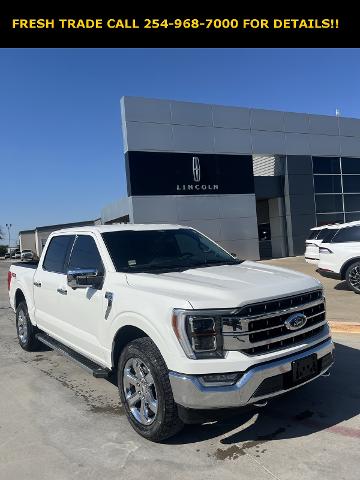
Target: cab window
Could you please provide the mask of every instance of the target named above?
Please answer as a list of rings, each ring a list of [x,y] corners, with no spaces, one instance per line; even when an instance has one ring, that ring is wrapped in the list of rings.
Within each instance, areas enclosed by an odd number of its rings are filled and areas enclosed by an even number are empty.
[[[77,235],[74,246],[72,250],[70,259],[69,261],[68,270],[87,269],[96,269],[100,274],[104,272],[103,264],[97,246],[92,236],[86,235]]]
[[[75,237],[75,235],[60,235],[52,238],[46,252],[43,264],[43,269],[50,272],[65,274],[66,272],[66,267],[67,259],[71,250]]]

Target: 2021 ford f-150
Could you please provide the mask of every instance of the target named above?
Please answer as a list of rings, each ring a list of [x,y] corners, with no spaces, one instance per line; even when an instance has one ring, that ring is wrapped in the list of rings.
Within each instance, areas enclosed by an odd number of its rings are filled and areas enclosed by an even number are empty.
[[[135,430],[148,439],[159,441],[177,433],[194,412],[261,404],[267,399],[305,384],[328,371],[333,362],[333,345],[325,315],[325,301],[321,284],[313,278],[293,271],[250,261],[238,260],[204,235],[191,228],[174,225],[122,225],[118,224],[61,230],[51,234],[37,266],[28,264],[11,265],[8,278],[10,302],[16,313],[16,324],[19,343],[24,350],[34,351],[41,342],[68,355],[99,378],[116,373],[120,396],[129,420]]]

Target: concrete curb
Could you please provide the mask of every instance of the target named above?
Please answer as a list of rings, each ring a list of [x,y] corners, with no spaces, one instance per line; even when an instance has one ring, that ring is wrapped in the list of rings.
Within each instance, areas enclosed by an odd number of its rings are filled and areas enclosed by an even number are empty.
[[[330,326],[333,333],[356,333],[360,334],[360,323],[345,322],[337,321],[329,321]]]

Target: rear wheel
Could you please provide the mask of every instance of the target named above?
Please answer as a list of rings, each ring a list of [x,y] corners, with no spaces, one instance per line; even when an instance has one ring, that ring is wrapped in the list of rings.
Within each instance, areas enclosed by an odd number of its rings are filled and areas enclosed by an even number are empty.
[[[24,350],[29,351],[34,351],[38,350],[40,346],[40,342],[36,339],[35,335],[37,332],[37,328],[33,326],[30,320],[28,313],[27,305],[25,301],[21,301],[16,310],[16,325],[18,340],[20,345]]]
[[[179,418],[177,408],[173,398],[167,367],[159,350],[150,338],[145,337],[134,340],[127,345],[120,356],[118,370],[118,384],[120,396],[130,423],[137,433],[152,441],[159,442],[174,435],[181,430],[183,424]]]
[[[355,293],[360,294],[360,262],[356,262],[349,266],[346,272],[346,281],[349,288],[353,290]]]

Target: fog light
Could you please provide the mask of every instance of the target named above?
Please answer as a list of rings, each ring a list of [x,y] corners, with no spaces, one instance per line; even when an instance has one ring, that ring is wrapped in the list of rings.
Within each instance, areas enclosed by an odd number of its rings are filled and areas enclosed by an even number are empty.
[[[211,374],[203,375],[198,377],[200,382],[205,386],[230,386],[235,384],[242,375],[242,372],[236,372],[234,373],[229,373]]]

